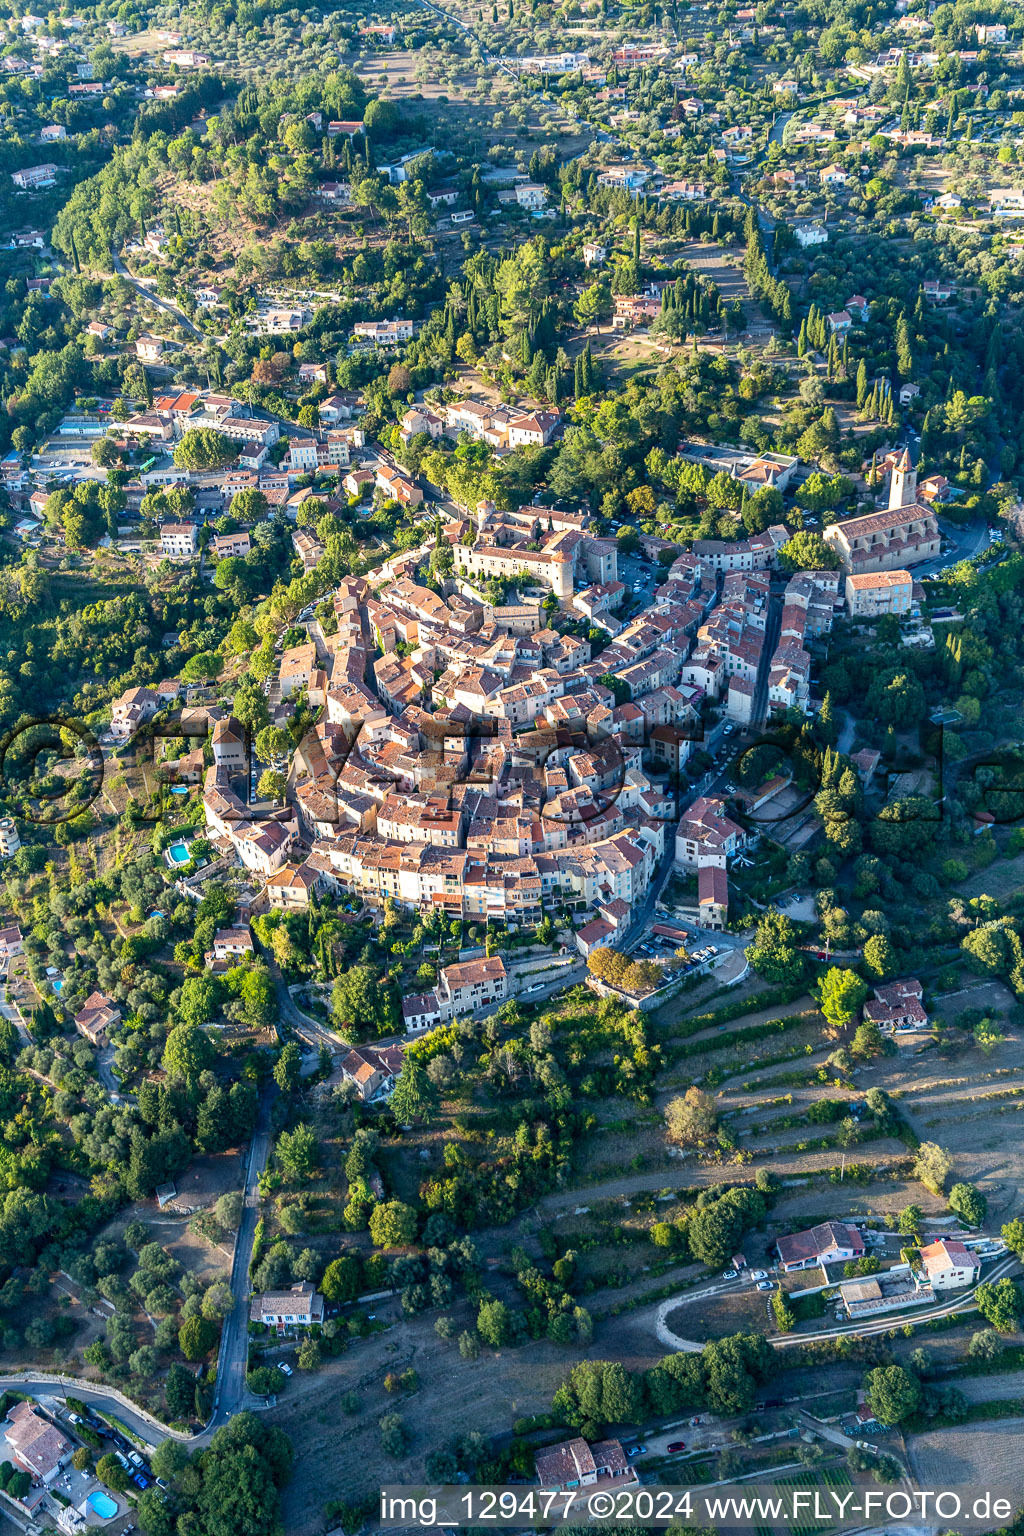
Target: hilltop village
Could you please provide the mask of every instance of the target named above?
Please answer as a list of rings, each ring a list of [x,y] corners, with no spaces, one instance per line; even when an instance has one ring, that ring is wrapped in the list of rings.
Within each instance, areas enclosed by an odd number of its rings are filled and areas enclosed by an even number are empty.
[[[139,1529],[151,1536],[358,1536],[378,1528],[383,1485],[496,1486],[561,1497],[580,1525],[592,1494],[757,1484],[803,1494],[1005,1493],[990,1528],[1020,1536],[1024,1171],[1014,1125],[1024,1086],[1024,842],[1019,718],[1024,676],[1024,12],[1011,4],[899,0],[876,9],[528,0],[386,9],[100,2],[0,15],[0,987],[0,1527],[38,1536]]]

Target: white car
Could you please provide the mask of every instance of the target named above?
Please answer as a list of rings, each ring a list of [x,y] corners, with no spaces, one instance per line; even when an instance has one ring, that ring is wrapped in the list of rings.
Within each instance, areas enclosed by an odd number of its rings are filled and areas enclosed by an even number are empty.
[[[774,1283],[769,1280],[759,1281],[756,1288],[760,1291],[771,1291],[774,1287]]]
[[[731,1269],[723,1272],[721,1279],[725,1280],[730,1280],[737,1277],[737,1272],[735,1269]]]
[[[290,1377],[293,1373],[291,1366],[284,1362],[279,1362],[277,1366],[278,1370],[287,1377]]]
[[[756,1270],[751,1273],[751,1280],[758,1281],[766,1280],[768,1277],[767,1272],[762,1270]]]

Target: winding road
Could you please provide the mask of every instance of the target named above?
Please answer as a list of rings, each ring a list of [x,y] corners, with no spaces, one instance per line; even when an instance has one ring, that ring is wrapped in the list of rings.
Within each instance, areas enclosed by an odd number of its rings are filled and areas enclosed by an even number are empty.
[[[847,1336],[868,1337],[887,1333],[908,1323],[915,1326],[933,1319],[946,1317],[976,1310],[975,1286],[946,1302],[912,1311],[902,1311],[809,1333],[791,1333],[769,1336],[768,1342],[777,1349],[827,1341]],[[666,1318],[677,1308],[698,1301],[748,1289],[742,1280],[722,1282],[668,1300],[659,1305],[655,1318],[654,1330],[659,1341],[678,1352],[698,1353],[702,1348],[702,1343],[682,1338],[667,1326]],[[992,1267],[982,1283],[989,1283],[999,1279],[1021,1266],[1015,1255],[1008,1255]]]
[[[207,1443],[215,1428],[243,1407],[248,1346],[249,1271],[258,1216],[260,1178],[267,1165],[271,1143],[270,1118],[271,1095],[265,1092],[260,1101],[256,1127],[250,1147],[245,1180],[243,1211],[234,1246],[230,1282],[234,1304],[222,1327],[217,1369],[217,1391],[211,1420],[196,1435],[175,1431],[113,1390],[75,1377],[35,1372],[20,1372],[0,1376],[0,1388],[14,1388],[42,1401],[75,1396],[123,1423],[151,1447],[170,1437],[197,1448]]]

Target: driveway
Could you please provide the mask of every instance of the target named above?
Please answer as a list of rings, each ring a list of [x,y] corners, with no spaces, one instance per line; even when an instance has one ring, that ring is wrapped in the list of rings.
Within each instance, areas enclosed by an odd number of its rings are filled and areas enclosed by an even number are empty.
[[[197,339],[205,339],[204,335],[176,305],[158,295],[132,276],[116,251],[112,247],[111,254],[115,273],[126,281],[139,295],[150,303],[166,312],[176,323],[181,326]]]

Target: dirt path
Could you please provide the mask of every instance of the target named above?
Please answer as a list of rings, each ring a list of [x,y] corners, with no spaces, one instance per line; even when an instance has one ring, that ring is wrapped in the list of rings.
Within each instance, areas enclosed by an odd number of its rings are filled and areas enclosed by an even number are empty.
[[[667,1161],[663,1167],[602,1181],[590,1186],[577,1183],[572,1190],[542,1197],[534,1209],[543,1220],[550,1220],[567,1211],[585,1210],[603,1201],[656,1191],[684,1189],[696,1185],[714,1185],[750,1181],[754,1170],[743,1169],[732,1163],[701,1163],[684,1158]],[[772,1158],[773,1166],[783,1179],[813,1175],[829,1164],[838,1165],[840,1152],[831,1146],[799,1153],[779,1154]],[[857,1163],[888,1168],[907,1152],[900,1142],[877,1140],[854,1149]],[[801,1134],[798,1128],[791,1132],[794,1139]]]

